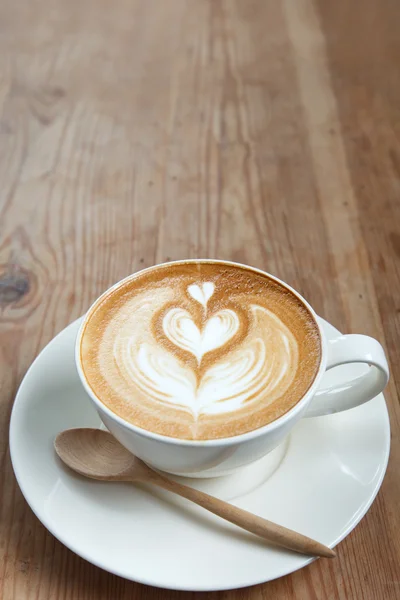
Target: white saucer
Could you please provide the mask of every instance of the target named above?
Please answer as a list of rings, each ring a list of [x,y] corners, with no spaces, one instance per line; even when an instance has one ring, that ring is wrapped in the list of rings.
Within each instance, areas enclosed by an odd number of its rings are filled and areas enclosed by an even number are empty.
[[[77,320],[59,334],[42,352],[32,365],[22,383],[15,401],[10,426],[10,449],[15,474],[25,498],[41,522],[66,546],[90,562],[117,575],[150,585],[181,590],[206,591],[236,588],[257,584],[285,575],[310,563],[314,559],[274,548],[197,507],[168,493],[141,486],[94,482],[76,476],[60,464],[53,450],[53,440],[57,433],[68,428],[84,426],[100,427],[100,421],[79,381],[74,364],[74,342],[79,324]],[[368,510],[380,487],[387,465],[390,442],[389,419],[384,399],[381,395],[365,405],[337,415],[302,420],[293,431],[287,442],[266,458],[236,474],[217,480],[197,480],[192,483],[241,507],[312,537],[332,547],[348,535]],[[339,367],[325,376],[327,385],[350,376],[356,377],[364,367]],[[323,322],[329,337],[338,333],[332,326]]]

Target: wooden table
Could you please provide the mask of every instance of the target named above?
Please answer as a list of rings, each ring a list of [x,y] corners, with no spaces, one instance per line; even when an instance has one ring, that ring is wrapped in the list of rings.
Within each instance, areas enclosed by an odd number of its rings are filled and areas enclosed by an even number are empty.
[[[55,334],[84,312],[100,292],[130,272],[161,261],[202,256],[230,259],[265,268],[299,289],[320,313],[344,331],[375,335],[387,346],[393,375],[386,395],[393,433],[391,458],[382,489],[367,516],[339,547],[336,561],[321,560],[284,579],[245,590],[207,596],[214,599],[394,599],[400,597],[400,529],[399,506],[400,413],[395,390],[400,380],[400,4],[394,1],[254,0],[21,0],[0,4],[0,263],[1,349],[0,446],[1,467],[0,592],[1,600],[179,599],[198,595],[163,591],[125,581],[87,564],[56,541],[33,515],[18,489],[10,463],[7,434],[10,412],[17,387],[35,356]]]

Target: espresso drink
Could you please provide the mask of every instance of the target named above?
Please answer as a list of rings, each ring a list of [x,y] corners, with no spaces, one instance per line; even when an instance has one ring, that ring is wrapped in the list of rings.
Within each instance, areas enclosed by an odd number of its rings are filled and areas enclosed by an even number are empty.
[[[136,274],[112,289],[97,302],[88,314],[81,338],[81,364],[88,384],[102,403],[125,420],[146,430],[175,438],[201,440],[228,437],[251,431],[272,422],[293,407],[306,393],[316,376],[320,362],[321,342],[317,325],[313,317],[301,301],[285,287],[267,276],[248,268],[216,262],[198,261],[163,265]]]

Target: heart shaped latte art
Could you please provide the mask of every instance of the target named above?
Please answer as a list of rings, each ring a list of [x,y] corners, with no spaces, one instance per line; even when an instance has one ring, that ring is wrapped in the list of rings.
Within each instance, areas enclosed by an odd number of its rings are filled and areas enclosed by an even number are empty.
[[[207,307],[217,287],[210,280],[187,284],[185,303],[189,310],[176,304],[176,289],[163,294],[161,307],[158,294],[137,296],[130,303],[131,327],[120,328],[115,338],[112,349],[118,370],[118,383],[121,379],[133,397],[132,403],[136,411],[142,397],[145,404],[152,400],[167,407],[190,412],[195,421],[203,415],[219,415],[241,409],[262,399],[265,404],[271,404],[288,389],[296,373],[299,352],[296,337],[280,318],[266,307],[252,302],[244,307],[238,302],[214,312]],[[156,327],[148,319],[153,314],[157,315]],[[189,353],[195,360],[187,360],[187,355],[182,357],[182,353]],[[144,422],[149,418],[149,411],[146,407]],[[159,420],[159,414],[155,409],[155,419]],[[219,294],[219,300],[224,299],[225,295]]]
[[[202,304],[204,308],[207,308],[208,301],[214,293],[215,285],[211,282],[204,282],[200,284],[193,284],[188,286],[187,290],[189,294],[193,299]]]
[[[208,318],[203,328],[199,329],[189,312],[181,308],[172,308],[164,316],[162,325],[164,333],[171,342],[179,348],[189,352],[196,357],[199,365],[202,359],[207,353],[223,346],[232,339],[239,329],[240,324],[239,319],[235,312],[229,309],[223,309]]]

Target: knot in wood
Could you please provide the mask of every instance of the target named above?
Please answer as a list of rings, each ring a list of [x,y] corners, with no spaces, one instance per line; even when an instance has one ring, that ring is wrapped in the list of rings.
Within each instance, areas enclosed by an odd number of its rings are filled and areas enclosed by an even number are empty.
[[[0,305],[6,305],[18,302],[30,291],[30,280],[28,274],[22,270],[0,273]]]

